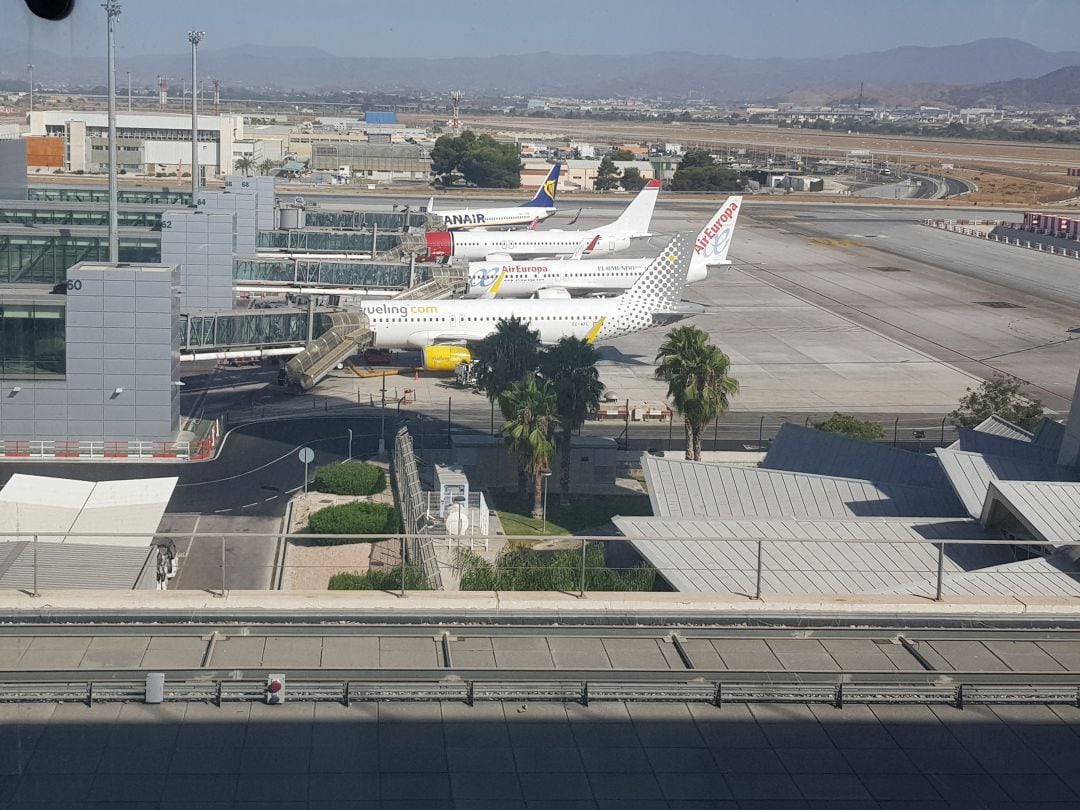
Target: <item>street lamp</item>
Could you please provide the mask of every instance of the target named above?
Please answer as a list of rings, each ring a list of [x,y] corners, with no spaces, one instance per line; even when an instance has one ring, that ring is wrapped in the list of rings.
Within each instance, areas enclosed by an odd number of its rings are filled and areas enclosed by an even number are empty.
[[[116,0],[105,0],[102,6],[105,10],[107,17],[107,41],[108,63],[107,91],[108,95],[107,105],[108,111],[108,227],[109,261],[113,263],[119,262],[118,232],[117,146],[115,96],[115,49],[114,45],[115,23],[121,12],[120,3]]]
[[[29,74],[29,111],[32,116],[34,109],[34,85],[33,76],[34,64],[28,64],[27,66]]]
[[[547,501],[548,479],[552,476],[552,472],[550,469],[546,469],[540,472],[543,479],[543,509],[542,513],[543,517],[543,525],[542,532],[546,534],[547,522],[546,515]]]
[[[197,49],[206,32],[192,30],[188,34],[188,39],[192,46],[191,55],[191,62],[192,78],[191,82],[192,94],[192,103],[191,107],[192,117],[192,151],[191,170],[192,206],[197,203],[199,179],[198,134],[197,101]]]

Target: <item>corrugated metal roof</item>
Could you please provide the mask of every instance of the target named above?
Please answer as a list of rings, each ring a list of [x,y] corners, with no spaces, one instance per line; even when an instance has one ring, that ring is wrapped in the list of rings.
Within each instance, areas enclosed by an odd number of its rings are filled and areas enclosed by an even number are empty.
[[[1034,464],[1010,457],[968,452],[946,448],[938,448],[935,452],[951,485],[970,516],[976,518],[981,516],[989,485],[992,480],[1035,481],[1077,481],[1075,472],[1066,468],[1051,464],[1047,465]]]
[[[1034,434],[1033,443],[1038,446],[1053,448],[1055,453],[1059,452],[1066,433],[1066,427],[1065,423],[1055,421],[1045,416]]]
[[[614,523],[632,544],[676,590],[687,592],[720,592],[753,593],[755,587],[758,543],[749,538],[776,539],[762,544],[763,563],[762,589],[770,593],[870,593],[921,580],[937,573],[937,549],[924,535],[940,535],[934,539],[981,539],[986,537],[977,525],[968,520],[915,522],[894,520],[803,521],[736,521],[642,517],[615,517]],[[972,546],[953,548],[965,556],[964,562],[996,563],[1008,554],[1006,547]],[[943,569],[952,572],[965,571],[965,567],[947,555]]]
[[[1080,482],[992,481],[989,486],[980,518],[985,526],[999,521],[1001,509],[1005,509],[1031,531],[1034,537],[1057,545],[1074,544],[1080,541]]]
[[[975,571],[947,574],[943,581],[943,594],[947,596],[1017,596],[1080,597],[1080,577],[1074,572],[1064,571],[1055,566],[1051,560],[1040,557],[1027,560],[1012,562]],[[932,597],[936,592],[936,578],[929,578],[922,582],[907,584],[883,590],[882,593],[906,593]]]
[[[1029,443],[1033,437],[1032,433],[996,415],[992,415],[973,428],[974,430],[988,434],[1002,436]]]
[[[654,515],[671,517],[834,518],[863,517],[950,517],[963,515],[963,507],[949,487],[919,487],[756,468],[731,467],[718,464],[665,459],[646,454],[641,458]]]
[[[783,425],[770,447],[761,466],[770,469],[921,486],[944,486],[947,482],[941,467],[932,456],[851,438],[804,426],[787,423]]]
[[[1043,465],[1054,465],[1057,461],[1058,451],[1050,447],[1036,445],[1029,441],[1024,441],[966,428],[958,428],[958,440],[949,448],[992,455],[1012,457],[1029,463]]]
[[[131,589],[135,587],[141,572],[154,548],[148,545],[138,548],[67,543],[38,542],[37,547],[38,587],[44,589]],[[34,581],[34,551],[32,542],[0,542],[0,589],[31,589]]]

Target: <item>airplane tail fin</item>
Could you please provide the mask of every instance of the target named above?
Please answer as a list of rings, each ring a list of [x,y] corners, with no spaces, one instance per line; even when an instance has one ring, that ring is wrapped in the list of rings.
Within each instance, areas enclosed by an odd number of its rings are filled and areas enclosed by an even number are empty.
[[[551,208],[555,207],[555,199],[560,172],[560,163],[556,162],[551,168],[546,178],[539,188],[534,196],[529,202],[525,203],[523,207],[536,207]]]
[[[651,319],[654,313],[673,309],[679,304],[685,286],[694,248],[682,234],[676,234],[669,243],[648,266],[629,289],[620,297],[625,309],[633,316],[641,315]]]
[[[616,221],[595,231],[604,235],[617,235],[635,237],[650,236],[649,229],[661,182],[655,179],[649,181]]]
[[[435,208],[434,203],[434,198],[435,197],[431,196],[428,203],[427,210],[428,213],[434,212]]]
[[[727,257],[743,198],[739,196],[728,197],[695,238],[693,253],[688,280],[692,282],[702,280],[706,277],[708,266],[727,265],[731,263]]]

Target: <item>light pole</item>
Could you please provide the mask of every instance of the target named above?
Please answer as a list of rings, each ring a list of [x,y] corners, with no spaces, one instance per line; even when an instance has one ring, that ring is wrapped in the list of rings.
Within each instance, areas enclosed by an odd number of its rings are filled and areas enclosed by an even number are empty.
[[[126,74],[127,78],[127,110],[130,114],[132,111],[132,95],[131,72],[127,70]]]
[[[107,16],[108,86],[108,226],[109,261],[113,263],[119,262],[118,240],[117,161],[115,93],[115,51],[114,44],[115,22],[121,12],[120,3],[116,0],[107,0],[102,4]]]
[[[191,54],[191,60],[192,78],[191,82],[192,92],[191,98],[192,130],[192,150],[191,171],[192,205],[196,204],[199,186],[198,128],[197,107],[197,49],[206,32],[192,30],[187,36],[192,47]]]
[[[33,76],[34,64],[28,64],[27,66],[29,74],[29,111],[32,116],[34,109],[34,85]]]
[[[547,522],[546,515],[547,501],[548,479],[552,476],[552,472],[550,469],[546,469],[540,472],[543,479],[543,508],[542,512],[543,518],[543,525],[542,532],[546,534]]]
[[[380,417],[380,430],[378,450],[378,454],[380,458],[384,458],[386,454],[385,436],[386,380],[386,373],[384,369],[382,376],[381,400]]]

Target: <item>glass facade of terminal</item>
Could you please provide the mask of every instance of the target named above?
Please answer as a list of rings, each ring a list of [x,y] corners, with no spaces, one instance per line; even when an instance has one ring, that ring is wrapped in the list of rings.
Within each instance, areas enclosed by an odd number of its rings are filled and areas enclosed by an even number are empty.
[[[38,208],[13,204],[0,204],[0,223],[9,224],[66,226],[107,226],[108,209],[79,209],[58,207]],[[145,210],[141,211],[122,210],[118,212],[118,225],[122,227],[159,227],[161,218],[161,211]]]
[[[0,295],[0,377],[20,379],[55,378],[62,377],[66,372],[65,307],[61,304],[11,301]]]
[[[67,269],[82,261],[108,262],[108,240],[106,236],[10,236],[0,235],[0,284],[56,284],[67,280]],[[119,241],[119,261],[137,264],[159,263],[161,254],[160,238],[149,237],[121,237]]]
[[[27,198],[32,201],[77,202],[89,202],[108,203],[108,191],[99,187],[73,187],[69,188],[55,187],[35,187],[28,189]],[[186,206],[191,204],[191,192],[164,188],[158,189],[118,189],[118,200],[119,204],[147,204],[169,206]]]

